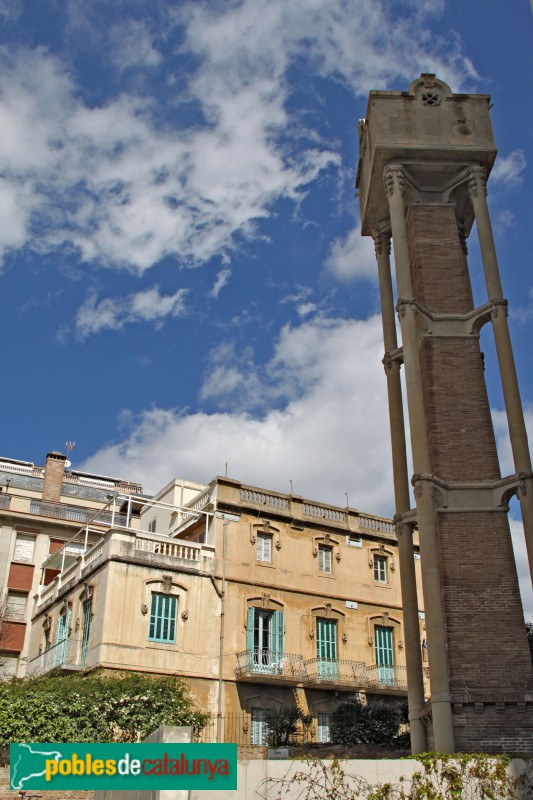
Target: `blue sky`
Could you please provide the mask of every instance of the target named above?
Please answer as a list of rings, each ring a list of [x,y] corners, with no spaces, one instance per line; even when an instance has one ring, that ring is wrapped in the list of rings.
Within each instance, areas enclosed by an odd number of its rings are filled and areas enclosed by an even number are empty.
[[[492,94],[492,117],[499,155],[488,189],[527,419],[533,431],[533,382],[529,365],[533,315],[531,204],[528,188],[533,130],[530,82],[533,71],[533,15],[528,1],[502,2],[335,0],[248,0],[174,3],[155,0],[0,0],[0,225],[3,410],[3,455],[42,463],[46,452],[74,439],[73,465],[140,481],[156,490],[175,475],[202,482],[225,471],[245,482],[312,496],[378,513],[392,514],[391,468],[380,324],[372,245],[360,237],[354,188],[357,119],[364,116],[369,89],[403,89],[422,72],[435,72],[456,90]],[[489,331],[483,332],[489,388],[505,474],[512,471]],[[484,297],[474,232],[470,246],[476,300]],[[525,581],[523,553],[519,548],[519,568]]]

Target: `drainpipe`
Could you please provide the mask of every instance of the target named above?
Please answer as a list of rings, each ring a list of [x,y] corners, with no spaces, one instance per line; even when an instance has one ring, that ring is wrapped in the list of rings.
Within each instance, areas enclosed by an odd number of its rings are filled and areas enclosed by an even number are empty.
[[[217,511],[216,516],[223,519],[222,563],[221,566],[221,589],[217,593],[221,599],[220,608],[219,660],[218,671],[218,691],[217,718],[216,739],[218,743],[222,742],[222,719],[223,697],[223,665],[224,649],[225,627],[225,604],[226,582],[226,563],[227,541],[227,530],[229,522],[239,522],[240,516],[230,514],[218,513]]]

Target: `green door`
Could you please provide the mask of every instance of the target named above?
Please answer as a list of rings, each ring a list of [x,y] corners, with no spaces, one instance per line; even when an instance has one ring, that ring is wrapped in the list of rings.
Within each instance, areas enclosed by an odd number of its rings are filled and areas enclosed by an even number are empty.
[[[375,648],[377,671],[377,676],[379,684],[394,685],[394,660],[393,637],[393,629],[388,627],[375,626]]]
[[[337,625],[335,620],[328,620],[317,618],[317,659],[318,673],[319,677],[324,679],[333,680],[338,677],[337,650]]]

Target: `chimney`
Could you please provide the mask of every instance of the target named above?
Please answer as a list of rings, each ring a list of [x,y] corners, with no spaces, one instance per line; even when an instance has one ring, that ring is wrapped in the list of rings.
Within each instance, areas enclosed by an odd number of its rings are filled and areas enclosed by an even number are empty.
[[[64,470],[66,460],[66,456],[56,451],[47,454],[46,459],[42,499],[48,501],[56,502],[60,501]]]

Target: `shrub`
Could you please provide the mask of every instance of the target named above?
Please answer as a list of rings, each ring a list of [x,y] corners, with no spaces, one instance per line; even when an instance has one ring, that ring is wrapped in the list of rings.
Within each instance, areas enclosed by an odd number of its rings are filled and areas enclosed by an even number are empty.
[[[267,739],[268,745],[272,747],[279,747],[288,746],[291,742],[291,738],[296,734],[299,722],[306,726],[310,723],[311,718],[306,716],[297,706],[283,706],[278,708],[267,710],[264,715],[264,720],[268,728]]]
[[[340,704],[332,714],[330,728],[331,741],[335,744],[356,744],[367,743],[385,745],[393,745],[398,732],[401,716],[401,710],[397,705],[378,702],[369,703],[364,705],[356,700],[349,700]]]
[[[123,677],[92,675],[53,676],[35,679],[14,680],[0,685],[0,747],[15,742],[91,742],[136,741],[144,738],[161,724],[174,725],[192,725],[197,732],[206,724],[207,716],[196,711],[183,683],[174,677],[156,677],[134,674]]]

